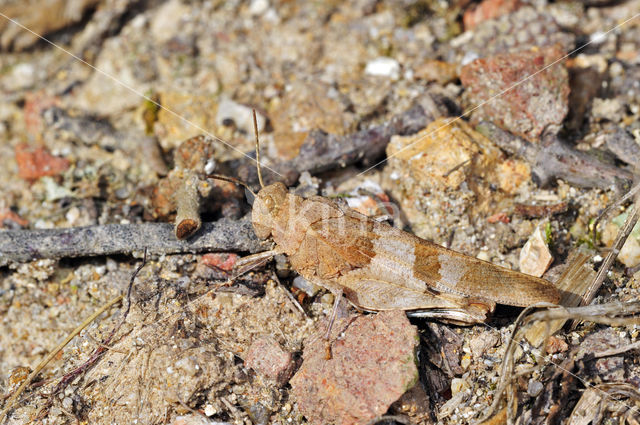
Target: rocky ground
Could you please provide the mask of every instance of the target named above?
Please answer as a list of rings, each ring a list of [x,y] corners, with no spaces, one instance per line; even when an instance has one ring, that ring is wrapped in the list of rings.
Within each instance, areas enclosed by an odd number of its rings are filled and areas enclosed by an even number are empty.
[[[595,241],[590,232],[599,213],[632,188],[640,150],[640,1],[454,0],[357,0],[349,2],[124,0],[0,1],[0,154],[5,160],[0,177],[0,407],[10,410],[2,423],[287,424],[477,423],[497,397],[502,364],[519,307],[499,306],[485,324],[458,326],[396,312],[365,314],[342,302],[328,341],[324,336],[334,299],[332,293],[299,277],[283,255],[230,280],[239,258],[271,247],[255,238],[249,222],[251,196],[235,184],[206,177],[213,172],[235,177],[258,189],[252,109],[256,109],[265,182],[284,181],[299,196],[322,195],[371,216],[387,215],[393,225],[465,254],[554,281],[562,290],[562,304],[576,307],[632,208],[623,203],[600,221]],[[640,422],[639,324],[608,325],[598,312],[580,325],[562,327],[544,343],[531,333],[516,346],[510,394],[517,396],[514,415],[519,423],[618,424]],[[619,309],[633,311],[639,288],[635,266],[640,263],[640,230],[635,228],[591,304],[623,303]],[[92,313],[122,293],[126,296],[93,321],[36,375],[14,405],[11,396],[46,355]],[[126,293],[146,247],[149,258]],[[488,423],[507,423],[504,409]],[[81,226],[96,226],[78,237]]]

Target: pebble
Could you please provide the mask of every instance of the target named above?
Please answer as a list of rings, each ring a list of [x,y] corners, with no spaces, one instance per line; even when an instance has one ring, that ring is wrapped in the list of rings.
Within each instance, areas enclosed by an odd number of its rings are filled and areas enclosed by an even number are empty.
[[[453,378],[451,382],[451,390],[452,396],[457,394],[458,393],[463,392],[471,388],[469,384],[465,379],[461,378]]]
[[[462,358],[460,362],[460,367],[461,365],[462,369],[467,370],[471,363],[471,357],[469,354],[465,354]]]
[[[199,414],[188,414],[190,415],[177,416],[170,425],[233,425],[232,423],[228,422],[211,421]]]
[[[23,89],[31,86],[35,83],[36,79],[36,71],[34,65],[27,63],[21,63],[14,66],[12,70],[12,76],[11,81],[14,89]]]
[[[254,16],[258,16],[263,14],[264,13],[268,10],[270,5],[268,0],[252,0],[249,6],[249,13]]]
[[[18,175],[22,178],[29,181],[34,181],[45,176],[51,176],[58,175],[70,167],[70,161],[65,158],[56,157],[43,147],[33,148],[25,144],[17,144],[14,150],[15,158],[18,165]]]
[[[404,312],[398,310],[381,312],[375,315],[353,317],[338,321],[334,324],[330,342],[320,337],[304,347],[304,363],[291,381],[291,391],[300,411],[310,424],[340,423],[345,424],[365,424],[386,412],[389,406],[417,382],[418,374],[415,349],[419,341],[416,327],[410,324]]]
[[[500,341],[500,337],[497,333],[490,331],[485,331],[478,335],[475,335],[469,342],[469,346],[472,353],[474,357],[479,357],[483,355],[488,349],[495,346]]]
[[[543,388],[543,384],[540,382],[536,380],[531,379],[528,383],[527,392],[531,397],[536,397],[542,392]]]
[[[217,413],[217,410],[210,404],[206,404],[204,408],[204,414],[209,417],[212,416]]]
[[[491,259],[489,254],[488,251],[482,250],[477,253],[476,258],[485,261],[490,261]]]
[[[334,302],[334,295],[329,292],[323,294],[320,301],[322,302],[320,303],[330,306],[332,306]]]
[[[449,189],[457,189],[466,179],[471,172],[471,160],[481,151],[470,134],[475,133],[465,122],[457,121],[450,123],[445,119],[437,119],[418,133],[408,136],[393,136],[387,148],[387,154],[391,165],[397,164],[406,173],[410,173],[414,179],[423,182],[426,190]]]
[[[468,8],[463,15],[463,21],[465,30],[470,30],[474,28],[482,22],[486,20],[492,19],[512,12],[522,5],[521,0],[485,0],[473,8]]]
[[[521,51],[514,53],[505,53],[473,61],[461,69],[460,78],[468,93],[470,105],[482,105],[473,112],[473,120],[490,120],[502,128],[536,143],[544,130],[550,126],[560,126],[568,112],[569,82],[567,70],[563,64],[556,64],[540,71],[544,67],[563,56],[564,52],[555,44],[554,46]],[[532,76],[525,81],[522,76]]]
[[[547,339],[546,346],[546,352],[550,354],[554,354],[567,351],[569,347],[564,339],[557,336],[552,335]]]
[[[159,7],[150,25],[150,32],[154,39],[159,43],[165,42],[176,36],[180,31],[183,24],[183,17],[188,15],[190,8],[180,0],[170,0]]]
[[[54,201],[62,199],[66,197],[74,197],[73,192],[66,188],[56,183],[54,179],[50,177],[43,177],[40,181],[44,184],[45,192],[45,197],[47,201]]]
[[[365,68],[365,74],[374,76],[387,77],[393,80],[398,80],[400,73],[400,65],[397,60],[389,57],[380,57],[375,59],[368,62]]]
[[[293,281],[292,285],[293,287],[301,290],[306,293],[310,297],[315,296],[321,288],[321,287],[310,282],[305,279],[301,276],[297,276]]]
[[[295,363],[293,360],[291,353],[282,349],[281,345],[270,337],[266,336],[259,338],[252,343],[245,358],[245,366],[254,370],[259,374],[268,379],[274,381],[280,386],[286,384],[291,376],[295,367]]]
[[[538,226],[522,249],[520,255],[519,261],[520,271],[527,274],[538,277],[541,277],[553,261],[553,257],[550,252],[543,234],[542,226]]]
[[[239,129],[245,133],[253,135],[254,131],[252,113],[252,108],[238,103],[224,96],[218,104],[218,111],[215,120],[218,126],[228,125],[231,122]],[[258,127],[258,132],[263,132],[266,122],[265,117],[256,110],[256,116]]]
[[[449,63],[437,60],[428,60],[417,67],[413,76],[419,79],[430,81],[434,81],[439,84],[444,85],[458,78],[457,65],[453,63]]]
[[[395,205],[391,205],[389,198],[379,184],[371,180],[365,180],[349,193],[350,196],[345,199],[350,208],[363,214],[372,217],[386,215],[392,216],[394,220],[400,219],[400,214]]]
[[[625,114],[624,107],[617,98],[611,99],[594,98],[592,105],[592,114],[594,118],[607,120],[616,123],[621,121]]]

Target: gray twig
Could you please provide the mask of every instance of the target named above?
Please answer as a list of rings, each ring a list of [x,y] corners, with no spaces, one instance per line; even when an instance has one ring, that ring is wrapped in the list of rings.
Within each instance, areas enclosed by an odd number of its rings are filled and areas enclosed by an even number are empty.
[[[491,122],[483,121],[476,129],[506,151],[522,158],[532,165],[532,172],[540,186],[545,186],[559,178],[574,186],[586,188],[595,188],[608,189],[631,183],[633,177],[632,173],[614,165],[610,165],[587,153],[575,149],[552,133],[545,136],[541,144],[535,145],[500,128]]]
[[[272,163],[270,167],[278,171],[280,175],[276,175],[267,169],[262,170],[267,183],[284,180],[287,185],[294,184],[301,172],[307,171],[313,174],[349,165],[358,162],[366,164],[372,164],[383,155],[390,138],[394,135],[403,135],[416,133],[442,114],[435,102],[431,100],[423,105],[417,105],[395,116],[388,121],[354,133],[342,136],[331,134],[321,130],[311,130],[303,143],[297,156],[289,161]],[[253,184],[257,182],[257,176],[255,161],[247,161],[242,159],[231,161],[227,164],[228,168],[234,170],[236,176],[246,182]]]
[[[11,262],[23,262],[41,258],[57,259],[67,257],[95,256],[131,253],[137,251],[142,252],[146,247],[150,254],[166,254],[211,251],[239,251],[256,252],[264,249],[254,233],[249,218],[238,220],[222,219],[216,222],[205,223],[197,234],[186,240],[177,240],[174,234],[173,224],[166,223],[114,224],[57,229],[13,230],[0,232],[0,266],[5,266]]]

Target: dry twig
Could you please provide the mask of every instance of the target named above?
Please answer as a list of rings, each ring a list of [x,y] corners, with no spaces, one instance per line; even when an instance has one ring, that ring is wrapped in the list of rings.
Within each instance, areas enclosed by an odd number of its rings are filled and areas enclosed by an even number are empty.
[[[177,240],[174,235],[173,225],[168,223],[115,224],[58,229],[13,230],[0,232],[0,266],[5,266],[12,262],[24,262],[42,258],[57,259],[67,257],[78,257],[123,254],[128,254],[148,248],[150,254],[166,254],[211,251],[235,251],[256,252],[265,249],[256,237],[248,217],[238,220],[222,219],[216,222],[204,223],[200,232],[189,240]]]
[[[510,153],[521,157],[532,165],[532,173],[542,187],[560,178],[577,187],[609,189],[632,181],[632,174],[622,168],[602,162],[596,157],[575,149],[566,143],[557,138],[556,134],[547,134],[541,144],[535,145],[524,140],[502,129],[490,122],[484,121],[478,125],[477,130],[495,143],[504,150]]]

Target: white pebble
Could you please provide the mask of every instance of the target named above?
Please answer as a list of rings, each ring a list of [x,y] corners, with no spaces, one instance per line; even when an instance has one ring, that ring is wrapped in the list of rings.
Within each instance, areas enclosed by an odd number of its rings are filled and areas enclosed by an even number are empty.
[[[254,16],[262,15],[269,8],[269,4],[268,0],[252,0],[249,7],[249,13]]]
[[[368,62],[365,68],[365,72],[367,75],[388,77],[393,80],[398,80],[400,73],[400,67],[399,63],[395,59],[388,57],[380,57]]]

